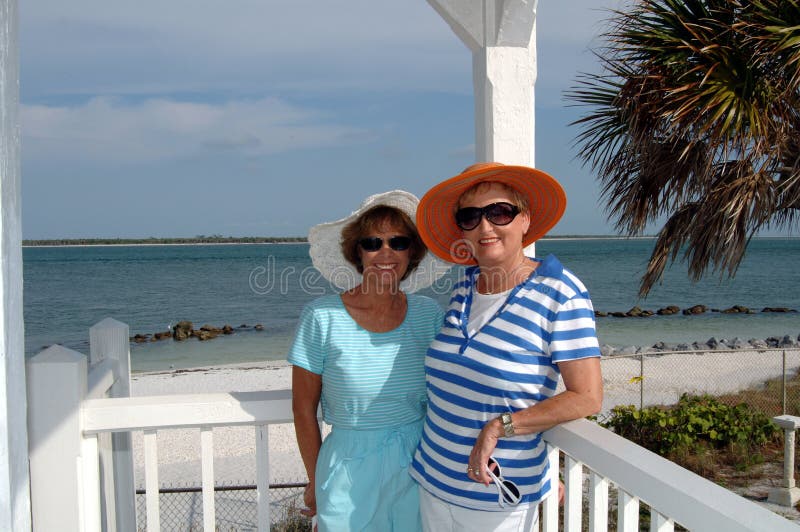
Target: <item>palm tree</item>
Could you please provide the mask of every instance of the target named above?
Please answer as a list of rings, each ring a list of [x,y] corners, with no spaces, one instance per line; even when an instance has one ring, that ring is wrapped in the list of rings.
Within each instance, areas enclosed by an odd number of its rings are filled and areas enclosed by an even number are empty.
[[[661,277],[665,267],[682,253],[693,279],[697,280],[708,270],[734,276],[751,237],[761,229],[791,227],[800,204],[800,0],[638,0],[626,11],[612,11],[605,47],[596,52],[603,72],[596,74],[581,74],[566,98],[591,109],[573,124],[581,128],[576,140],[581,160],[598,175],[609,213],[619,231],[632,236],[641,234],[649,223],[664,220],[639,288],[643,297]]]

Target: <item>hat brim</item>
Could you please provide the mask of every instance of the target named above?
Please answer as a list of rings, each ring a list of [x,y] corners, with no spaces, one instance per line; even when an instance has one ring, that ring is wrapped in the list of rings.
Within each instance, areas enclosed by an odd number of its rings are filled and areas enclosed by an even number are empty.
[[[489,181],[502,183],[515,189],[527,198],[530,209],[530,226],[523,238],[523,247],[528,246],[542,237],[560,220],[566,208],[566,195],[560,184],[549,174],[533,168],[492,163],[472,167],[463,172],[436,185],[425,194],[418,205],[416,221],[419,233],[431,253],[448,262],[459,264],[476,264],[475,259],[458,243],[463,242],[463,233],[455,222],[455,209],[459,199],[464,192],[477,183]]]
[[[310,246],[309,253],[315,268],[336,288],[343,291],[349,290],[359,285],[362,281],[362,275],[344,256],[341,249],[342,230],[367,210],[378,205],[385,205],[396,208],[406,213],[413,222],[415,218],[419,199],[407,191],[395,190],[370,196],[364,200],[359,208],[346,217],[336,221],[320,224],[311,228],[308,237]],[[450,269],[450,265],[442,262],[427,251],[424,257],[416,269],[400,283],[400,289],[408,294],[429,286]]]

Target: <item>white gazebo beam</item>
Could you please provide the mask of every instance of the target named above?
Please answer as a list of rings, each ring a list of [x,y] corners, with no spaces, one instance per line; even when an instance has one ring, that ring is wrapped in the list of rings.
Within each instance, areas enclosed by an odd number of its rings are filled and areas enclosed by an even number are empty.
[[[19,92],[18,18],[18,0],[0,0],[0,299],[2,303],[0,314],[0,530],[26,531],[31,529],[28,465],[25,369],[24,352],[22,251],[21,246],[21,210]]]
[[[537,0],[428,0],[429,4],[439,13],[473,54],[473,76],[475,107],[476,160],[535,166],[535,149],[534,88],[537,76],[535,37]]]

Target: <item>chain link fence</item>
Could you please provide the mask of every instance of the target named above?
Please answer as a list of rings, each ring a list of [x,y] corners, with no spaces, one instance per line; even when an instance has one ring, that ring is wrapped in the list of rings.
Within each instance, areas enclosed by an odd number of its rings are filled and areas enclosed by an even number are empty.
[[[772,417],[781,414],[800,415],[800,348],[706,350],[702,351],[662,351],[602,357],[602,367],[604,386],[604,414],[616,405],[634,405],[641,409],[648,406],[675,404],[684,393],[695,395],[709,394],[731,404],[746,403]]]
[[[215,508],[216,530],[220,532],[248,532],[257,530],[257,493],[255,484],[220,485],[215,487]],[[202,488],[193,486],[171,486],[159,488],[159,503],[161,531],[203,531],[203,521]],[[280,532],[311,531],[311,520],[299,513],[303,505],[303,494],[306,482],[270,485],[270,504],[271,530]],[[136,511],[137,531],[147,531],[145,490],[136,489]]]

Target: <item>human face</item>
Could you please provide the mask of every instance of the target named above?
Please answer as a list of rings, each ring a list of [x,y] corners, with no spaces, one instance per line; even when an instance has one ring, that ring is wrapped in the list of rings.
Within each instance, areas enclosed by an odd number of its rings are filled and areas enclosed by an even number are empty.
[[[368,251],[359,245],[359,254],[363,268],[363,284],[370,286],[397,286],[409,267],[410,247],[403,250],[391,249],[390,239],[400,236],[404,237],[408,236],[403,229],[389,224],[382,224],[378,229],[362,236],[362,238],[378,238],[382,240],[382,246],[374,251]]]
[[[476,227],[468,231],[462,230],[463,237],[470,245],[475,259],[480,266],[506,266],[512,263],[516,263],[522,253],[522,239],[530,224],[530,219],[527,213],[523,212],[517,215],[508,225],[496,225],[492,223],[484,216]],[[513,204],[513,199],[507,190],[497,184],[493,184],[488,187],[479,189],[479,191],[462,198],[459,207],[477,207],[481,208],[494,203],[506,202]]]

